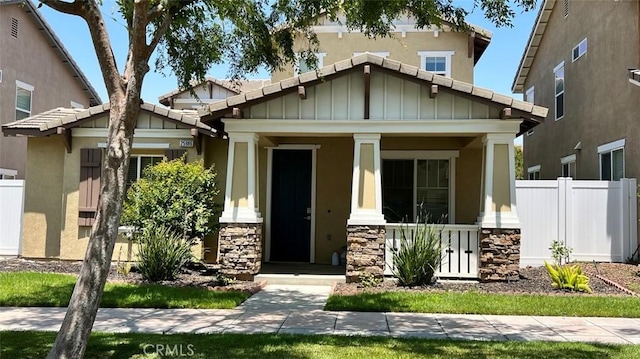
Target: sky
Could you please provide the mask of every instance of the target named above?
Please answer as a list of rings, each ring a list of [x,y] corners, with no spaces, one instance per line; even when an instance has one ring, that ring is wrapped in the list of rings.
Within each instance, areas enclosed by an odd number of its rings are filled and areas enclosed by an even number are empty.
[[[537,14],[537,9],[527,13],[516,7],[512,27],[497,28],[484,17],[481,10],[477,9],[467,17],[467,21],[488,30],[493,33],[491,43],[475,67],[474,78],[474,85],[486,88],[499,93],[508,95],[521,99],[521,94],[512,94],[511,85]],[[74,16],[62,14],[50,9],[45,5],[39,9],[78,65],[83,71],[104,102],[108,101],[106,90],[86,24],[80,19]],[[117,20],[118,16],[114,0],[103,0],[103,15],[109,31],[114,52],[121,71],[126,58],[127,44],[127,32],[121,20]],[[150,103],[158,103],[158,97],[177,88],[176,77],[169,73],[158,73],[152,68],[145,78],[142,91],[143,100]],[[219,79],[227,77],[227,67],[223,65],[216,65],[209,71],[209,75]],[[460,4],[470,10],[473,5],[473,0],[457,0]],[[269,74],[265,72],[249,78],[268,78]],[[520,137],[515,144],[521,144]]]

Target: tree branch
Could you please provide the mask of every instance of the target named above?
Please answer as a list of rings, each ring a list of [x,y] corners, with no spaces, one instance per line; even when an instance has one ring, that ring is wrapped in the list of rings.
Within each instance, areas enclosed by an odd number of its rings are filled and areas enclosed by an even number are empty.
[[[74,0],[73,2],[68,2],[60,0],[40,0],[41,4],[47,5],[49,7],[57,11],[67,14],[81,16],[83,12],[82,2],[78,0]]]

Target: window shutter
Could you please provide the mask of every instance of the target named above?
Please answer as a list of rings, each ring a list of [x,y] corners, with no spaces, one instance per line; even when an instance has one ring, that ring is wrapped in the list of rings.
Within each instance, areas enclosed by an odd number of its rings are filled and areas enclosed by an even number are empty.
[[[92,226],[96,215],[100,190],[101,158],[101,149],[93,148],[82,148],[81,153],[80,183],[79,190],[79,226]]]
[[[186,150],[182,149],[167,149],[169,150],[165,150],[165,157],[166,155],[168,161],[175,160],[173,159],[181,158],[186,152]],[[185,159],[186,161],[186,156]]]

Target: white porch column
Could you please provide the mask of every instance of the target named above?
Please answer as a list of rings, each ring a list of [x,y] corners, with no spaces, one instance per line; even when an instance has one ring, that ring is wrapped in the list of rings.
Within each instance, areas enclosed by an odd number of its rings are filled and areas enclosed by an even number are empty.
[[[229,144],[224,209],[219,220],[220,223],[262,223],[263,219],[258,208],[258,175],[259,171],[258,164],[258,145],[259,136],[254,133],[229,133]]]
[[[483,228],[507,228],[512,229],[521,228],[516,209],[515,186],[515,169],[514,146],[513,141],[515,136],[511,134],[488,134],[483,137],[484,148],[482,188],[481,211],[477,223]]]
[[[349,225],[384,225],[386,222],[383,215],[382,210],[381,168],[380,149],[380,134],[354,134],[354,152],[352,186],[351,213],[347,223]]]

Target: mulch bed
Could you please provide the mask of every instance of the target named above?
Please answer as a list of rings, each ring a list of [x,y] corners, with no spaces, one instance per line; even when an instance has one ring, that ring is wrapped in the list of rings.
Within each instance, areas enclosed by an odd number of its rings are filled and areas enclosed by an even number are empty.
[[[177,287],[197,287],[220,291],[239,291],[254,294],[260,291],[265,283],[242,281],[236,281],[232,284],[224,286],[216,284],[217,267],[210,265],[193,265],[182,272],[176,281],[168,281],[154,282],[154,284]],[[0,260],[0,272],[15,272],[20,271],[43,272],[57,273],[78,275],[81,268],[82,262],[78,261],[38,260],[14,259],[8,259]],[[145,281],[139,273],[135,272],[135,268],[130,272],[126,276],[118,273],[116,265],[112,263],[108,278],[108,282],[119,283],[142,284],[149,284],[149,282]]]
[[[590,296],[594,295],[609,296],[632,296],[627,292],[596,277],[596,270],[593,263],[580,263],[584,271],[590,278],[589,284],[593,292],[592,294],[559,290],[552,287],[551,282],[544,267],[527,267],[521,269],[520,280],[512,282],[481,283],[466,281],[447,281],[419,287],[403,287],[398,285],[392,280],[387,280],[379,286],[366,288],[358,284],[352,283],[339,283],[334,288],[333,294],[344,295],[350,295],[367,292],[403,291],[422,292],[442,292],[449,291],[460,292],[473,291],[483,293],[522,294],[563,295],[580,296]],[[640,268],[634,265],[615,263],[598,263],[597,267],[601,275],[606,272],[603,276],[625,288],[631,283],[637,283],[636,292],[640,289],[640,278],[636,274]]]

